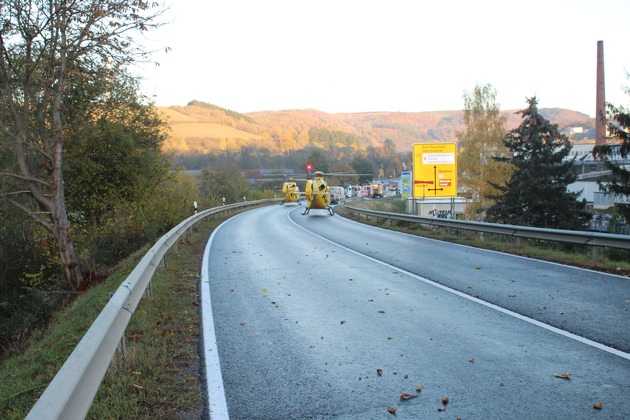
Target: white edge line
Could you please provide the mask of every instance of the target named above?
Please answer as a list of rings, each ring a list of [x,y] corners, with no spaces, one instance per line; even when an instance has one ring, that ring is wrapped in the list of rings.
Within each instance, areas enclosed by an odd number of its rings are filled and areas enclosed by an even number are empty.
[[[368,226],[384,231],[397,233],[408,236],[441,243],[472,249],[479,251],[488,252],[506,256],[559,266],[576,270],[583,271],[619,278],[626,280],[630,280],[630,276],[628,276],[585,268],[537,258],[519,255],[497,250],[472,246],[429,237],[420,235],[415,235],[411,233],[395,230],[360,222],[336,213],[338,215],[343,219],[350,222],[364,226]],[[378,216],[370,216],[374,218]]]
[[[210,250],[216,233],[228,222],[234,219],[234,216],[224,221],[214,229],[206,245],[203,256],[201,274],[201,298],[202,328],[203,348],[205,368],[207,399],[210,420],[229,420],[229,416],[225,394],[217,345],[210,293],[209,274],[209,262]]]
[[[510,310],[464,293],[433,281],[388,263],[382,261],[333,241],[296,223],[290,216],[291,212],[287,212],[287,217],[291,223],[308,233],[316,236],[325,241],[356,255],[360,256],[378,264],[382,265],[419,280],[427,284],[489,308],[515,318],[587,345],[620,357],[630,361],[630,354],[567,331],[561,329]]]

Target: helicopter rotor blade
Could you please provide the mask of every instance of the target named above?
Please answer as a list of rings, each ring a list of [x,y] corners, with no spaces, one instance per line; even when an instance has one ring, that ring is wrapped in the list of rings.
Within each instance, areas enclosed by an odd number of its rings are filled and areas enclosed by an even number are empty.
[[[352,177],[365,176],[371,176],[374,174],[368,173],[339,173],[331,172],[329,173],[322,173],[323,175],[328,176],[348,176]]]

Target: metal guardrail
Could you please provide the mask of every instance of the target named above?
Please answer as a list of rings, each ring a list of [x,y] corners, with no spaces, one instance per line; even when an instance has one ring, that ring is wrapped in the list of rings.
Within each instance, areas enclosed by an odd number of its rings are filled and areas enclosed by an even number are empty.
[[[204,218],[227,211],[276,202],[280,199],[265,199],[254,201],[231,204],[202,211],[184,220],[163,236],[153,245],[118,288],[72,352],[28,414],[27,420],[78,419],[85,418],[130,320],[146,290],[156,269],[169,250],[188,229]]]
[[[486,233],[500,234],[520,238],[534,239],[576,244],[624,249],[630,250],[630,235],[612,234],[596,232],[540,228],[514,225],[435,218],[430,218],[406,214],[365,209],[347,205],[343,207],[354,213],[386,219],[465,230]]]

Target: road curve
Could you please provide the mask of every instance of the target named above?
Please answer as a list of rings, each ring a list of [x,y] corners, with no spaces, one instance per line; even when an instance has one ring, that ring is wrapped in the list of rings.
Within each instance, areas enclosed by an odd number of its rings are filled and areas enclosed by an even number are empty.
[[[596,274],[584,274],[572,269],[429,241],[350,222],[340,217],[302,217],[296,209],[274,206],[246,212],[230,220],[216,233],[209,254],[209,280],[218,349],[230,417],[234,419],[388,419],[387,407],[397,407],[397,418],[494,419],[517,418],[557,419],[630,418],[630,361],[499,312],[426,283],[413,276],[360,256],[310,233],[308,229],[345,246],[427,278],[466,291],[466,278],[480,297],[498,303],[520,301],[512,310],[532,311],[543,297],[577,311],[584,306],[595,314],[601,297],[602,329],[614,328],[629,317],[621,305],[604,302],[609,286],[630,298],[621,278],[596,278],[603,295],[582,296],[583,290],[598,292],[596,286],[574,289]],[[416,384],[424,387],[418,398],[400,402],[400,392],[415,392]],[[568,325],[589,332],[590,314]],[[562,294],[563,283],[555,278],[570,270],[566,276],[569,290],[561,300],[552,291]],[[622,347],[628,340],[628,327],[622,339],[608,341]],[[569,381],[553,376],[566,371],[572,375]],[[597,400],[605,403],[602,411],[591,408]],[[445,411],[439,400],[445,395],[450,399]],[[545,283],[556,289],[535,293]],[[442,271],[433,263],[445,260]],[[530,312],[537,318],[546,312]],[[417,266],[403,265],[415,260]]]
[[[293,212],[290,217],[298,224],[340,244],[447,286],[527,316],[626,352],[630,352],[630,278],[612,275],[526,258],[404,234],[363,224],[341,217],[328,220],[321,218],[303,218]]]

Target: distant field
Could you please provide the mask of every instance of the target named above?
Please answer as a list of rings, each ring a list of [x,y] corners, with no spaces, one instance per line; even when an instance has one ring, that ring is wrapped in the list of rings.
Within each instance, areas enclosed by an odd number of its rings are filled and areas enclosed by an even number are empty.
[[[172,135],[175,137],[200,139],[209,138],[220,139],[225,138],[241,140],[256,139],[260,139],[260,135],[255,134],[240,130],[229,126],[213,123],[196,122],[188,123],[182,123],[179,122],[171,124]]]

